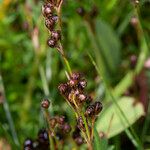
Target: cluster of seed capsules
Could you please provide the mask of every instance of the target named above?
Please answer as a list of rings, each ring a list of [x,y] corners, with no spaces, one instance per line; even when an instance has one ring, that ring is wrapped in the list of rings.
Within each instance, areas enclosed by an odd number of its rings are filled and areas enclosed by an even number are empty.
[[[55,14],[56,9],[54,8],[57,8],[57,4],[56,4],[53,2],[46,2],[42,7],[42,13],[45,18],[45,25],[48,29],[50,31],[51,35],[47,42],[48,46],[52,48],[56,47],[58,44],[58,42],[61,38],[61,31],[59,30],[55,30],[55,27],[58,20],[58,16],[56,15]]]
[[[67,135],[71,130],[71,126],[70,126],[68,122],[67,124],[66,117],[64,116],[60,116],[56,115],[52,117],[50,116],[48,116],[47,120],[49,125],[50,129],[49,128],[50,135],[52,138],[55,137],[59,140],[65,139],[65,138]],[[46,98],[47,99],[43,99],[41,103],[41,107],[45,109],[46,110],[48,109],[50,105],[50,101]]]
[[[74,109],[77,114],[78,112],[77,125],[77,126],[80,130],[85,131],[85,126],[83,122],[83,117],[82,119],[80,111],[84,112],[84,117],[85,115],[86,119],[90,119],[89,120],[93,119],[95,120],[97,116],[102,110],[102,103],[98,101],[93,102],[93,100],[89,95],[84,92],[86,85],[87,87],[87,83],[86,81],[81,74],[82,73],[72,73],[69,80],[68,79],[67,83],[63,83],[58,86],[58,88],[61,94],[69,103]],[[89,126],[90,128],[90,125]]]
[[[49,150],[49,146],[50,146],[49,142],[49,138],[48,133],[46,129],[43,129],[39,130],[37,137],[37,139],[33,140],[29,138],[26,139],[24,143],[24,150]]]
[[[93,99],[87,94],[86,94],[84,90],[87,85],[87,83],[85,79],[83,77],[81,73],[79,73],[75,72],[71,74],[70,79],[66,82],[68,83],[61,83],[58,87],[59,90],[61,94],[72,106],[76,111],[77,108],[81,108],[85,103],[88,104],[89,104],[86,109],[85,111],[85,115],[86,117],[90,117],[98,115],[101,110],[102,110],[102,106],[101,102],[97,101],[94,103],[92,103]]]

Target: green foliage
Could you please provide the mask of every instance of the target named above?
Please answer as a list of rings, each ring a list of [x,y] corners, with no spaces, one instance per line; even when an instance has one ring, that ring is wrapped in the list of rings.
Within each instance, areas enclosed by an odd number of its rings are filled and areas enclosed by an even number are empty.
[[[123,131],[127,128],[129,127],[127,123],[123,121],[123,118],[118,111],[114,103],[110,103],[112,104],[107,104],[109,105],[104,107],[107,108],[104,110],[97,121],[97,129],[99,132],[103,132],[109,138],[110,138],[118,134]],[[119,106],[122,110],[124,113],[130,124],[130,125],[136,122],[140,117],[144,115],[144,111],[143,107],[141,103],[134,104],[135,102],[135,100],[133,98],[129,97],[121,97],[123,98],[119,98],[118,102],[117,100]]]
[[[148,0],[141,0],[138,7],[134,7],[133,3],[128,1],[110,0],[109,2],[105,0],[85,0],[79,1],[65,0],[62,12],[62,27],[63,35],[62,40],[68,60],[73,71],[78,71],[83,73],[88,81],[87,91],[96,99],[100,99],[103,104],[103,110],[98,118],[94,134],[94,149],[97,150],[125,149],[122,145],[126,147],[126,140],[132,150],[136,148],[133,145],[137,139],[135,133],[139,138],[142,146],[146,149],[150,147],[149,128],[150,121],[147,109],[149,103],[150,71],[143,67],[147,59],[150,55],[149,49],[150,45],[150,23],[149,16],[150,12]],[[75,116],[65,101],[58,92],[57,87],[60,82],[66,82],[66,77],[65,72],[66,66],[62,63],[62,59],[59,57],[58,52],[47,47],[46,42],[48,35],[48,31],[44,25],[44,20],[41,14],[41,6],[43,1],[32,0],[18,1],[2,0],[0,3],[0,75],[3,79],[5,94],[8,105],[10,109],[5,110],[3,102],[0,96],[0,144],[2,139],[6,139],[13,149],[16,149],[11,129],[6,112],[10,111],[18,138],[20,146],[27,137],[35,138],[39,129],[47,126],[41,111],[40,104],[42,97],[48,97],[51,101],[51,106],[50,111],[52,115],[57,114],[65,114],[72,126],[75,126]],[[94,5],[97,7],[98,15],[91,17],[87,15],[83,17],[79,16],[76,12],[76,8],[83,7],[87,13],[91,11]],[[138,59],[136,64],[132,69],[130,58],[131,55],[136,55]],[[65,149],[70,149],[76,147],[75,143],[69,142],[73,139],[69,139]],[[138,26],[131,25],[131,20],[134,15],[138,20]],[[99,137],[100,131],[104,131],[105,135],[102,139]],[[116,107],[115,99],[121,111]],[[80,149],[87,149],[84,144]],[[0,93],[2,90],[2,85],[0,82]],[[129,92],[129,96],[122,96]],[[127,136],[124,136],[124,131],[126,132]],[[36,46],[38,43],[38,49]]]

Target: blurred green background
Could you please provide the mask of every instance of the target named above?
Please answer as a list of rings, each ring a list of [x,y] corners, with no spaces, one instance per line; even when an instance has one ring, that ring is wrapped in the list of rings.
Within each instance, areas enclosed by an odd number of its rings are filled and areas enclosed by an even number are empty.
[[[99,117],[97,123],[97,128],[99,132],[103,131],[106,135],[107,146],[112,145],[114,149],[121,150],[132,149],[136,149],[135,144],[131,141],[135,139],[128,134],[127,127],[132,125],[134,132],[140,139],[142,144],[145,148],[150,148],[150,107],[149,103],[150,67],[149,47],[150,35],[150,0],[140,0],[139,4],[134,4],[134,0],[87,0],[64,0],[62,15],[62,19],[63,23],[62,27],[63,35],[62,42],[70,64],[73,71],[78,71],[83,73],[88,82],[87,92],[91,94],[94,99],[98,99],[102,101],[104,108],[102,113]],[[74,124],[75,120],[71,110],[58,92],[57,87],[60,83],[66,81],[65,67],[61,58],[57,51],[48,47],[46,43],[49,34],[44,24],[44,19],[41,13],[41,7],[44,1],[36,0],[0,0],[0,149],[4,150],[4,145],[6,145],[5,149],[15,149],[18,142],[22,145],[26,137],[35,137],[39,129],[46,126],[40,106],[41,98],[48,97],[51,101],[52,105],[49,111],[52,115],[57,114],[65,114],[70,122]],[[118,116],[121,112],[117,113],[115,101],[118,101],[119,106],[126,116],[125,122],[121,122]],[[82,14],[84,8],[84,17]]]

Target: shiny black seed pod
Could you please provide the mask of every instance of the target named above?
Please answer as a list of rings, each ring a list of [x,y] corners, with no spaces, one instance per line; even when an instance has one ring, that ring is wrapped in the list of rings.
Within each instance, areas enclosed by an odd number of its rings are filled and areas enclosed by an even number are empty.
[[[86,100],[86,95],[82,94],[80,94],[79,93],[78,98],[80,102],[85,102]]]
[[[94,115],[95,111],[95,106],[93,105],[89,105],[86,110],[85,112],[85,116],[88,117],[92,117]]]
[[[56,30],[58,31],[51,31],[51,38],[55,39],[57,41],[61,39],[61,34],[60,30]]]
[[[51,32],[53,30],[55,25],[55,21],[51,18],[46,18],[45,21],[45,25]]]
[[[83,7],[78,7],[80,8],[77,8],[76,12],[82,17],[85,15],[85,11]]]
[[[58,20],[58,16],[57,15],[53,15],[51,18],[51,20],[52,20],[56,23]]]
[[[49,47],[54,48],[56,47],[57,43],[55,40],[50,38],[51,39],[48,39],[47,43]]]
[[[58,124],[62,124],[61,125],[65,123],[65,116],[59,116],[57,119]]]
[[[102,108],[102,103],[97,101],[97,102],[94,103],[94,104],[95,109],[94,107],[95,115],[97,115],[101,112],[103,107]]]
[[[42,13],[44,17],[47,17],[52,16],[53,10],[54,12],[54,7],[49,3],[48,3],[42,6]]]
[[[31,148],[33,148],[33,141],[32,140],[28,138],[28,139],[25,140],[24,145],[24,149]]]
[[[81,116],[77,119],[77,127],[81,130],[85,131],[85,127]]]
[[[58,86],[58,90],[59,90],[61,94],[66,95],[64,94],[68,93],[70,88],[69,88],[68,84],[64,83],[65,84],[61,84]]]
[[[50,101],[47,99],[43,99],[41,103],[41,107],[46,108],[44,109],[48,109],[50,105]]]
[[[86,103],[89,104],[93,101],[92,97],[88,95],[86,97]]]
[[[73,72],[75,73],[72,73],[71,78],[73,80],[79,80],[81,78],[81,74],[77,72]]]
[[[71,130],[71,126],[67,123],[65,123],[62,128],[64,133],[69,133]]]
[[[84,88],[88,85],[87,84],[86,80],[82,79],[84,80],[79,81],[79,88],[85,89]]]
[[[43,144],[48,145],[49,144],[49,140],[48,133],[45,129],[41,129],[38,133],[38,140],[40,144]]]
[[[84,139],[80,136],[74,139],[77,145],[79,146],[83,144],[84,143]]]
[[[68,85],[72,87],[76,86],[78,84],[78,80],[74,80],[72,79],[68,81]]]

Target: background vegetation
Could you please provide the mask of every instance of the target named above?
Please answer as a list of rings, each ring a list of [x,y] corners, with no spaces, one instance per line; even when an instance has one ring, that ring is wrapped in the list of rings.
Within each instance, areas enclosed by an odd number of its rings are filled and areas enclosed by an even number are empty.
[[[149,53],[150,29],[150,0],[140,0],[139,4],[134,3],[134,0],[108,0],[65,0],[63,6],[62,15],[63,45],[72,69],[83,73],[88,81],[88,85],[87,89],[95,99],[100,99],[103,104],[103,111],[99,117],[96,126],[98,131],[103,137],[100,144],[104,149],[129,150],[137,149],[143,147],[146,149],[150,148],[150,107],[149,103],[150,67]],[[48,97],[51,101],[52,105],[49,111],[53,114],[62,114],[66,115],[69,121],[74,125],[75,117],[71,110],[58,92],[57,87],[59,83],[66,80],[65,67],[57,51],[48,47],[46,43],[48,36],[48,31],[44,24],[44,19],[41,13],[41,8],[43,1],[37,0],[22,0],[18,1],[4,0],[0,0],[0,149],[15,149],[19,143],[21,146],[26,137],[35,137],[39,129],[46,126],[41,109],[40,104],[42,97]],[[81,6],[85,11],[85,15],[81,17]],[[71,145],[65,148],[69,149]]]

